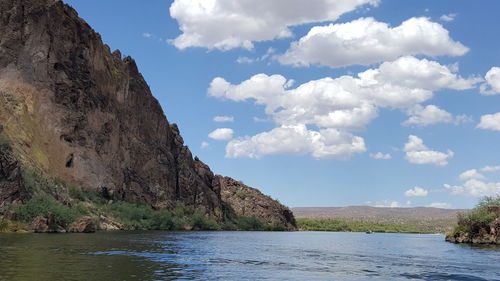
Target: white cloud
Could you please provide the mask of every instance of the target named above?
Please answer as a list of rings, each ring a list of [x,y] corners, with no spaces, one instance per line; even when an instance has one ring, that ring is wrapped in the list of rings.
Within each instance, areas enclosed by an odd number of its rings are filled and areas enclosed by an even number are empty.
[[[433,124],[444,123],[451,123],[457,125],[461,123],[470,122],[472,121],[471,117],[464,115],[453,116],[452,114],[434,105],[429,105],[425,106],[417,105],[412,108],[407,110],[407,114],[409,115],[409,119],[408,119],[401,124],[408,126],[414,125],[423,127],[428,126]]]
[[[293,36],[289,27],[308,23],[331,21],[336,21],[342,14],[352,11],[361,6],[367,4],[374,6],[378,5],[378,0],[275,0],[271,1],[265,0],[175,0],[170,7],[170,16],[177,20],[182,34],[171,42],[179,49],[191,47],[203,47],[211,49],[227,50],[241,47],[247,49],[254,48],[252,43]]]
[[[203,141],[200,146],[202,149],[208,148],[209,147],[209,143],[205,141]]]
[[[376,207],[394,208],[399,208],[401,205],[398,203],[400,202],[394,201],[385,200],[381,202],[377,202],[375,206]]]
[[[299,155],[310,154],[316,158],[336,158],[345,159],[356,153],[361,153],[366,151],[365,145],[363,139],[344,132],[333,129],[326,129],[318,131],[309,130],[303,125],[298,125],[294,126],[282,126],[274,129],[268,132],[264,132],[251,137],[235,139],[228,143],[226,150],[226,157],[233,158],[244,157],[259,158],[265,155],[280,154],[286,154]]]
[[[410,163],[417,164],[427,164],[439,166],[444,166],[448,165],[448,160],[453,157],[454,153],[450,150],[445,153],[440,152],[431,150],[424,144],[422,139],[414,135],[410,135],[408,141],[405,145],[404,151],[406,152],[406,158]]]
[[[357,77],[351,76],[343,76],[336,78],[325,78],[308,82],[293,88],[294,81],[279,75],[258,74],[239,84],[234,85],[220,77],[213,79],[208,90],[209,95],[216,98],[230,100],[238,102],[253,101],[257,104],[264,106],[265,113],[280,127],[304,127],[311,126],[318,129],[306,131],[323,134],[319,131],[326,129],[334,129],[349,135],[352,131],[363,130],[378,114],[379,108],[388,108],[399,109],[405,112],[419,104],[428,100],[433,97],[433,91],[447,88],[459,90],[473,88],[477,82],[476,78],[465,79],[451,72],[447,67],[425,59],[419,60],[413,57],[404,57],[392,62],[384,63],[378,68],[359,73]],[[228,153],[228,155],[243,157],[242,153]],[[358,148],[352,151],[360,151]]]
[[[478,123],[477,128],[481,129],[497,131],[500,131],[500,111],[499,113],[486,115],[481,116],[481,120],[479,124]]]
[[[486,83],[482,84],[480,88],[480,93],[486,95],[491,95],[500,94],[500,67],[493,67],[485,74]]]
[[[492,196],[500,195],[500,182],[491,182],[487,180],[485,176],[477,171],[477,169],[473,169],[466,171],[458,177],[462,180],[466,182],[461,185],[452,185],[446,184],[443,186],[453,194],[465,195],[477,197]],[[486,166],[480,169],[480,170],[484,172],[494,172],[500,170],[500,166]]]
[[[446,14],[441,16],[440,19],[440,20],[448,22],[454,21],[457,16],[457,14],[455,13],[449,13],[451,14]]]
[[[415,187],[415,188],[407,190],[405,193],[405,196],[410,197],[424,197],[428,195],[428,191],[423,188],[419,187]]]
[[[385,154],[381,152],[378,152],[374,154],[370,154],[370,157],[375,159],[382,160],[387,160],[392,159],[392,158],[391,154]]]
[[[152,38],[154,35],[150,33],[149,33],[146,32],[141,35],[145,38]]]
[[[260,57],[254,58],[250,58],[245,56],[241,56],[237,58],[236,62],[242,64],[249,64],[257,62],[261,62],[266,60],[272,57],[272,55],[277,51],[273,48],[268,48],[268,49],[265,54]]]
[[[208,137],[213,139],[216,140],[231,140],[233,136],[234,131],[232,129],[228,128],[218,128],[209,134]]]
[[[480,171],[485,172],[491,172],[500,171],[500,166],[486,166],[480,169],[482,170]]]
[[[462,185],[458,186],[454,186],[447,184],[444,185],[445,188],[449,190],[452,194],[456,194],[467,195],[476,197],[493,196],[500,195],[500,182],[486,182],[482,180],[476,179],[471,179],[467,181]]]
[[[353,65],[368,65],[380,62],[394,60],[402,56],[411,55],[425,55],[433,57],[445,55],[456,56],[464,55],[469,49],[460,43],[451,39],[448,31],[440,23],[431,22],[428,18],[422,17],[420,18],[411,18],[405,21],[399,26],[392,28],[387,23],[379,22],[372,18],[361,18],[352,22],[313,27],[306,36],[302,37],[299,41],[293,42],[289,50],[276,58],[283,64],[289,64],[297,66],[308,66],[312,64],[318,64],[331,67],[339,67]]]
[[[449,123],[453,122],[453,116],[449,112],[445,111],[434,105],[429,105],[425,107],[420,105],[416,105],[416,106],[408,111],[409,119],[404,122],[403,121],[403,125],[412,125],[425,126],[438,123]]]
[[[215,116],[213,119],[214,122],[221,122],[219,123],[228,122],[234,122],[234,117],[230,116]]]
[[[486,177],[480,173],[475,169],[470,169],[472,170],[468,170],[459,175],[459,177],[461,180],[478,179],[483,179]]]
[[[436,208],[447,209],[451,209],[451,204],[442,202],[435,202],[428,205],[426,206],[429,207]]]

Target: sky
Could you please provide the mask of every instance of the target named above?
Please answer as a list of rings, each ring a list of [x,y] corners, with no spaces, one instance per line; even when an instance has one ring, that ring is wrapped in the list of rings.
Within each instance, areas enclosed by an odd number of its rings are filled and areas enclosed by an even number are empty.
[[[491,0],[472,1],[462,0],[238,0],[166,0],[136,1],[66,0],[102,37],[106,44],[135,59],[154,95],[160,102],[169,122],[178,124],[187,146],[216,173],[240,180],[291,207],[363,205],[397,207],[429,206],[447,208],[472,208],[482,196],[500,195],[500,38],[498,34],[500,2]]]

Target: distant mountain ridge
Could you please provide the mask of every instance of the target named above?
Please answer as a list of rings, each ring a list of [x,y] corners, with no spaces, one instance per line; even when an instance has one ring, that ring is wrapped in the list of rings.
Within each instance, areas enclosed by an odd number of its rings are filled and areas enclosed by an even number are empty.
[[[353,220],[381,223],[405,223],[413,221],[456,221],[457,214],[467,210],[461,209],[443,209],[427,207],[399,208],[360,206],[348,206],[346,207],[299,207],[291,208],[296,218],[336,219]]]

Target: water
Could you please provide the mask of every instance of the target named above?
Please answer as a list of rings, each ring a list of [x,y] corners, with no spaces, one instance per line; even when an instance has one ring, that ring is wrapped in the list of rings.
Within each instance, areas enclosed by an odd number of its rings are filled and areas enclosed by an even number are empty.
[[[31,280],[42,281],[101,280],[105,281],[142,280],[500,280],[500,247],[475,247],[446,243],[441,235],[376,234],[352,233],[300,232],[104,232],[93,234],[52,235],[48,234],[0,234],[0,280],[17,281]]]

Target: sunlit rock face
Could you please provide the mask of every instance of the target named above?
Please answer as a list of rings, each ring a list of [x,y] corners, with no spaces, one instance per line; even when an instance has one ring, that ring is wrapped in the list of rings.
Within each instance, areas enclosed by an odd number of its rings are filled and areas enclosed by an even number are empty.
[[[1,158],[4,164],[18,161],[24,165],[35,166],[54,176],[60,177],[85,189],[103,192],[121,200],[132,202],[146,203],[158,209],[172,208],[177,202],[196,206],[210,216],[221,217],[220,189],[212,184],[214,176],[207,165],[193,158],[189,149],[185,146],[176,125],[168,122],[159,103],[153,96],[132,58],[123,58],[119,51],[112,52],[102,41],[100,35],[78,16],[75,10],[60,1],[48,0],[0,0],[0,122],[11,141],[17,160]],[[12,201],[25,196],[20,192],[12,192],[7,195],[3,177],[0,201]]]

